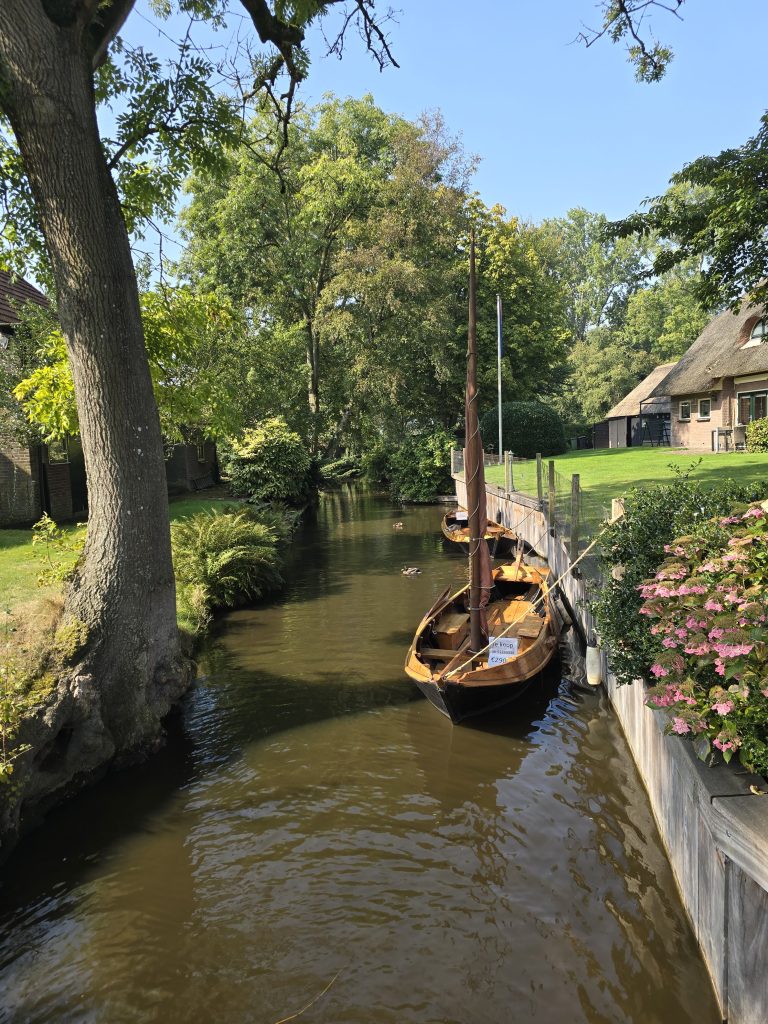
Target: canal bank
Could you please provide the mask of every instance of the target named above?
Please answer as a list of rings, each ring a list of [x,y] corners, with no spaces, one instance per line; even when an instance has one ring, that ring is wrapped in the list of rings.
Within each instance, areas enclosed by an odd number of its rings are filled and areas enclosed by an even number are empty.
[[[644,685],[619,686],[610,668],[609,655],[601,653],[603,681],[645,787],[685,907],[714,986],[723,1019],[732,1024],[764,1024],[768,1017],[768,985],[765,979],[765,964],[768,953],[768,801],[756,796],[750,787],[766,790],[765,781],[733,765],[707,768],[695,756],[691,744],[677,737],[664,735],[665,716],[646,707]],[[515,530],[524,541],[549,563],[555,577],[563,577],[561,587],[585,636],[594,634],[594,623],[588,607],[587,581],[581,572],[571,572],[570,537],[565,537],[552,525],[538,500],[488,484],[486,488],[489,517]],[[466,494],[462,478],[455,476],[458,502],[465,505]]]
[[[159,759],[106,781],[50,814],[44,829],[27,837],[0,877],[0,1021],[52,1021],[274,1024],[328,989],[305,1016],[317,1024],[503,1024],[532,1020],[548,1024],[717,1024],[719,1013],[640,781],[614,714],[601,694],[581,694],[557,674],[517,707],[472,726],[454,728],[422,699],[402,671],[414,625],[439,591],[464,579],[465,561],[442,550],[439,507],[398,507],[376,496],[343,490],[326,496],[295,537],[281,598],[224,616],[201,658],[201,677],[183,703],[180,729]],[[404,564],[422,568],[419,576],[401,576]]]

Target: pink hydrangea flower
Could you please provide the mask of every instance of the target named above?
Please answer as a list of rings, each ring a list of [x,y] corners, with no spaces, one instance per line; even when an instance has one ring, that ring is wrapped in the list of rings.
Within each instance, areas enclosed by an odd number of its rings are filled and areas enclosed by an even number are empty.
[[[666,637],[662,642],[662,646],[669,649],[675,649],[678,645],[676,641],[670,637]]]
[[[714,746],[722,751],[735,750],[737,749],[738,744],[734,739],[728,738],[726,734],[720,733],[713,741]]]
[[[700,643],[697,645],[688,645],[683,649],[686,654],[702,656],[711,653],[710,645],[706,643]]]
[[[690,732],[690,728],[687,722],[682,717],[674,717],[673,722],[672,729],[674,733],[683,734]]]
[[[764,518],[766,514],[762,508],[758,506],[754,506],[746,511],[742,516],[742,519],[745,520],[751,517],[757,519]]]
[[[708,599],[705,603],[704,607],[706,610],[720,612],[723,610],[723,605],[719,602],[713,599]]]
[[[732,711],[734,707],[733,701],[729,700],[726,700],[717,702],[712,705],[712,709],[722,716],[726,715]]]
[[[656,663],[651,666],[650,670],[653,675],[655,675],[657,678],[669,676],[669,671],[660,664]]]

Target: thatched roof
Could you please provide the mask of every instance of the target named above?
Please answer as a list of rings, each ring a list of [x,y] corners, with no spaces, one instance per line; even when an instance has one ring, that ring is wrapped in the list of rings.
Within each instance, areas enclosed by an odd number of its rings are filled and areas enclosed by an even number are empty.
[[[18,312],[19,308],[29,301],[46,308],[49,304],[43,293],[20,277],[11,275],[8,271],[0,270],[0,328],[11,326],[17,323],[19,319]]]
[[[664,381],[667,376],[678,364],[673,362],[658,366],[626,396],[606,414],[606,419],[637,416],[642,412],[646,414],[669,412],[669,402],[663,396],[652,401],[648,401],[656,388]]]
[[[765,315],[765,308],[745,302],[738,312],[727,311],[715,317],[679,361],[674,369],[655,388],[654,395],[689,395],[718,389],[720,378],[768,372],[768,342],[743,349],[744,343],[749,340],[754,325]]]

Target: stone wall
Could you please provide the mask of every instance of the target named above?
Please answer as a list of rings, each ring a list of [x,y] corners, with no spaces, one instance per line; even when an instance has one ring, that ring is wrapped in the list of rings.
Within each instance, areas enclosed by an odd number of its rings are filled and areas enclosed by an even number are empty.
[[[751,789],[768,790],[766,782],[745,772],[733,763],[709,768],[697,760],[691,745],[680,737],[664,735],[665,716],[646,707],[643,682],[619,687],[603,651],[603,680],[647,792],[656,821],[723,1015],[728,1024],[764,1024],[768,1019],[768,983],[764,966],[768,959],[768,797],[755,796]],[[488,515],[514,529],[540,555],[547,558],[555,578],[564,576],[560,586],[586,636],[594,631],[583,578],[569,571],[570,561],[566,543],[552,532],[535,499],[487,486]],[[466,508],[466,490],[462,479],[456,478],[457,501]]]
[[[9,439],[0,439],[0,526],[7,526],[32,522],[39,518],[40,500],[40,487],[34,449]]]

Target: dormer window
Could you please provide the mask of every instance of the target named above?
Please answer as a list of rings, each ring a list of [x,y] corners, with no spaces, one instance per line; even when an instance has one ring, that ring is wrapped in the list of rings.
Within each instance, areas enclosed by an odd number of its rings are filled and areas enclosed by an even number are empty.
[[[755,323],[748,339],[741,348],[755,347],[765,342],[768,342],[768,322],[765,317]]]

